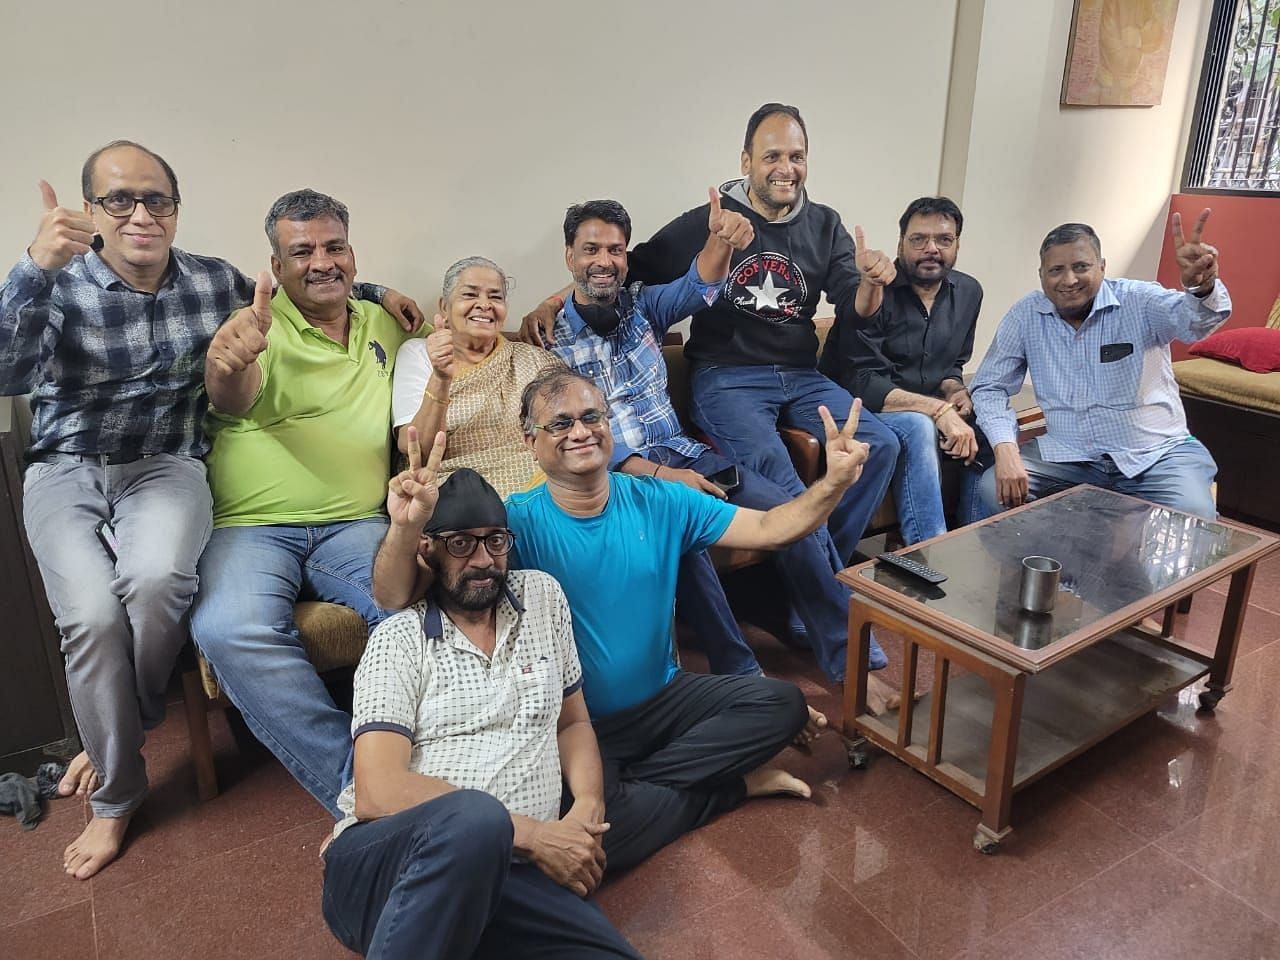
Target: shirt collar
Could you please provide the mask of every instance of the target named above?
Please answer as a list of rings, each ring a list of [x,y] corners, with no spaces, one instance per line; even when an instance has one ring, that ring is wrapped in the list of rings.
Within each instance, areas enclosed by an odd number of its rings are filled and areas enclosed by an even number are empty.
[[[287,320],[292,327],[301,333],[311,331],[313,335],[324,337],[323,331],[309,323],[289,297],[284,288],[281,284],[272,297],[272,311],[274,316]],[[351,331],[355,329],[362,317],[353,300],[348,299],[348,320]]]
[[[107,265],[97,251],[90,250],[84,257],[85,268],[91,278],[97,285],[106,290],[119,288],[131,290],[136,290]],[[182,265],[176,249],[171,247],[168,268],[161,289],[172,286],[182,269]]]
[[[1113,288],[1112,281],[1104,278],[1094,299],[1090,312],[1085,319],[1085,323],[1104,310],[1109,310],[1119,306],[1119,301]],[[1058,318],[1057,309],[1042,290],[1037,292],[1034,302],[1034,308],[1039,314]]]

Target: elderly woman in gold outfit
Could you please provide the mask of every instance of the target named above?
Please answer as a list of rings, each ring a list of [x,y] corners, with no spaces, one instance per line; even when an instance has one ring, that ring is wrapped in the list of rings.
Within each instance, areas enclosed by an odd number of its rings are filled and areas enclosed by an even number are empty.
[[[418,438],[428,446],[439,430],[446,430],[447,444],[438,479],[442,482],[450,473],[464,466],[476,470],[503,496],[529,487],[543,479],[524,441],[519,417],[520,399],[525,386],[544,369],[561,361],[539,347],[506,339],[501,332],[507,313],[508,278],[496,263],[481,257],[468,257],[450,266],[445,275],[433,334],[404,342],[397,356],[393,392],[393,419],[401,454],[407,453],[408,425],[416,426]]]

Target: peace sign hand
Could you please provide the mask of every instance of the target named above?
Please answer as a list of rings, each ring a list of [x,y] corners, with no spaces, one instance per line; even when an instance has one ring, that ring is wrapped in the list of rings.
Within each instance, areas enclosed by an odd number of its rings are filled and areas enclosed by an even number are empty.
[[[896,265],[883,251],[868,248],[863,228],[855,224],[855,263],[864,281],[877,286],[885,286],[892,282],[896,276]]]
[[[424,468],[417,429],[410,424],[407,428],[408,468],[390,479],[388,486],[387,508],[392,525],[420,531],[433,515],[439,497],[437,481],[441,462],[445,451],[447,439],[444,431],[437,432]]]
[[[858,480],[869,453],[869,445],[853,438],[859,421],[862,404],[860,398],[855,398],[847,421],[843,429],[839,429],[826,406],[818,406],[818,412],[824,426],[827,468],[825,478],[844,489],[849,487]]]
[[[1218,276],[1218,251],[1215,247],[1202,241],[1204,227],[1211,213],[1207,207],[1202,212],[1193,227],[1189,238],[1184,237],[1180,213],[1175,212],[1172,217],[1171,233],[1175,251],[1175,256],[1184,287],[1200,294],[1206,294]]]
[[[41,270],[50,271],[62,270],[75,256],[89,252],[97,228],[89,214],[75,211],[59,206],[55,192],[47,181],[41,180],[39,184],[42,196],[44,211],[37,234],[28,250],[32,260]]]

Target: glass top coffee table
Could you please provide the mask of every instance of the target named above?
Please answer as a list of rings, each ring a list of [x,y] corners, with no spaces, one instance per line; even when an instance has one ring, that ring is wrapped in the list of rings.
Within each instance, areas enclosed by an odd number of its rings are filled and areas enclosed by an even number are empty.
[[[1280,539],[1223,521],[1211,522],[1093,486],[1079,486],[901,551],[949,576],[936,587],[876,560],[843,570],[838,578],[851,588],[849,656],[843,722],[846,737],[865,737],[983,811],[973,844],[990,854],[1009,833],[1012,794],[1155,707],[1171,693],[1208,675],[1199,704],[1210,711],[1229,689],[1238,640],[1256,563],[1280,549]],[[905,636],[903,694],[915,690],[921,648],[934,656],[933,686],[921,699],[877,716],[868,712],[866,694],[870,628],[873,624]],[[1171,637],[1175,604],[1190,594],[1228,576],[1231,583],[1213,656],[1183,646]],[[1039,615],[1021,610],[1019,600],[1022,558],[1047,555],[1062,563],[1054,610]],[[1143,625],[1145,618],[1164,612],[1160,630]]]

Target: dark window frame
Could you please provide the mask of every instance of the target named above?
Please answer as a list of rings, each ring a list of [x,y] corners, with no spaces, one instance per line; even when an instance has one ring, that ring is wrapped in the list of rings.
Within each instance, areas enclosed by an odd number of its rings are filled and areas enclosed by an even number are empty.
[[[1232,59],[1233,33],[1240,7],[1251,0],[1214,0],[1209,31],[1181,179],[1181,192],[1191,194],[1267,197],[1280,197],[1280,188],[1211,185],[1201,186],[1220,139],[1223,123],[1219,118],[1218,110]],[[1268,156],[1280,155],[1280,124],[1269,133]],[[1280,6],[1280,0],[1267,0],[1264,17]],[[1276,50],[1269,47],[1272,51],[1266,65],[1274,71]],[[1280,85],[1280,77],[1273,77],[1271,90]],[[1254,118],[1254,129],[1258,126],[1259,118]],[[1259,63],[1264,60],[1259,52]]]

